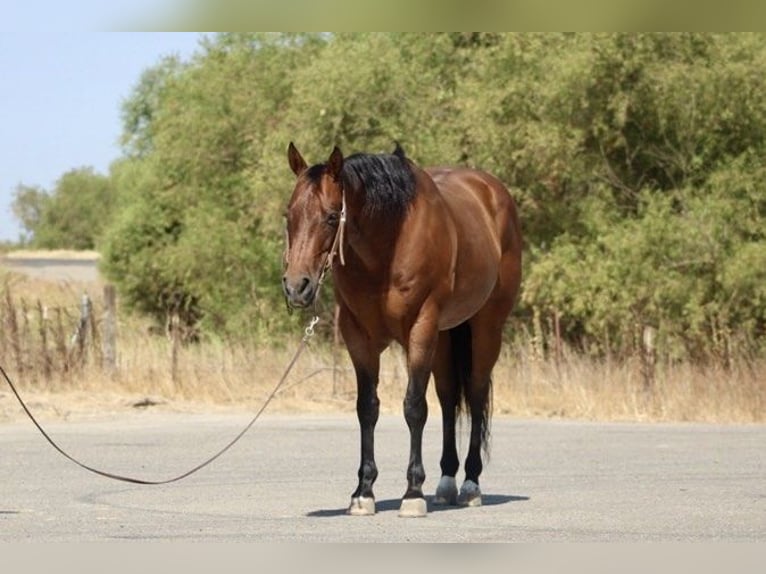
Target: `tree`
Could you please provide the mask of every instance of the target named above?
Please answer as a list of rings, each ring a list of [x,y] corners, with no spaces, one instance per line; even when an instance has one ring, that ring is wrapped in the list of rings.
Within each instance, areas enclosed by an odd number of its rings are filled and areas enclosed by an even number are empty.
[[[20,184],[15,189],[11,207],[14,215],[22,225],[24,235],[23,240],[24,243],[28,242],[33,238],[35,229],[39,226],[50,197],[43,189],[38,186],[31,186]]]
[[[54,189],[48,192],[41,188],[19,185],[16,191],[13,204],[14,214],[19,218],[27,234],[30,245],[37,248],[58,249],[94,249],[109,218],[114,201],[113,189],[109,177],[97,174],[90,166],[67,171],[56,183]]]
[[[312,36],[256,35],[224,35],[205,45],[205,51],[191,64],[176,69],[155,94],[150,114],[144,114],[143,140],[152,142],[139,154],[117,165],[113,177],[120,194],[120,207],[104,244],[103,270],[119,285],[129,303],[162,321],[171,312],[183,311],[182,318],[211,332],[230,333],[249,331],[265,336],[274,332],[273,309],[282,302],[279,284],[282,223],[280,212],[281,197],[263,183],[268,180],[274,152],[266,143],[283,116],[292,88],[291,79],[302,65],[309,65],[313,53],[322,47],[322,39]],[[133,98],[143,101],[146,95],[145,84],[141,82]],[[128,101],[125,109],[141,109]],[[131,122],[125,129],[131,133],[135,124]]]
[[[586,43],[580,57],[586,64],[570,82],[551,79],[557,91],[558,125],[571,126],[579,168],[566,170],[573,188],[581,190],[570,210],[562,228],[546,241],[531,245],[524,303],[547,315],[561,314],[563,327],[580,345],[602,351],[611,346],[628,353],[634,346],[636,330],[647,324],[657,327],[666,347],[677,357],[706,355],[724,338],[729,346],[740,344],[740,352],[752,352],[764,335],[763,292],[755,286],[766,280],[766,266],[748,267],[761,260],[754,254],[766,251],[766,191],[759,159],[766,150],[766,103],[763,98],[766,46],[761,36],[665,35],[601,35]]]
[[[124,107],[126,156],[113,167],[111,180],[119,200],[104,243],[104,267],[133,305],[160,318],[171,309],[186,309],[188,320],[211,332],[272,334],[291,324],[282,311],[279,278],[284,229],[280,215],[295,180],[284,159],[288,142],[294,140],[312,161],[323,161],[334,144],[346,152],[391,150],[397,140],[418,164],[466,164],[490,170],[508,185],[519,203],[526,245],[524,290],[518,315],[524,322],[536,315],[559,318],[563,335],[572,345],[599,353],[631,354],[640,325],[653,325],[675,357],[704,356],[724,339],[750,353],[766,339],[765,264],[766,181],[760,159],[766,155],[766,41],[762,35],[653,34],[365,34],[225,34],[209,38],[190,62],[164,62],[144,75]]]
[[[127,154],[134,156],[143,156],[152,152],[152,128],[155,117],[160,110],[163,90],[179,75],[183,72],[184,64],[176,57],[165,57],[157,64],[146,69],[141,75],[130,97],[123,101],[121,111],[123,127],[121,143]]]

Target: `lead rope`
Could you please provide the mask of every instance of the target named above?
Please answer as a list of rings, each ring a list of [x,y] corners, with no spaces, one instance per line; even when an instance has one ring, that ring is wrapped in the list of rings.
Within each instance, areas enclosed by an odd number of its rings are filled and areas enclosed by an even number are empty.
[[[159,485],[171,483],[182,480],[212,463],[237,443],[254,424],[275,396],[284,383],[287,377],[311,338],[314,334],[314,328],[319,321],[319,316],[314,316],[305,330],[300,344],[280,379],[255,415],[242,431],[214,455],[191,469],[175,477],[162,480],[147,480],[119,475],[94,468],[81,462],[62,449],[49,435],[35,418],[21,397],[15,386],[0,364],[0,371],[23,409],[27,415],[50,445],[63,456],[80,467],[97,475],[124,482],[145,485]]]

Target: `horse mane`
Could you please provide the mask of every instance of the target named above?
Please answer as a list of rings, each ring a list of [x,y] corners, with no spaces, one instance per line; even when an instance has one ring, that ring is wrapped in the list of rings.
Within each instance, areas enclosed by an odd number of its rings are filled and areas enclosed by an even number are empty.
[[[399,143],[391,154],[377,154],[357,153],[344,158],[341,177],[344,188],[352,193],[361,193],[363,198],[363,212],[365,216],[376,218],[397,219],[403,217],[416,194],[416,180],[412,167]],[[313,182],[317,183],[326,169],[326,164],[318,164],[308,168],[307,175]]]

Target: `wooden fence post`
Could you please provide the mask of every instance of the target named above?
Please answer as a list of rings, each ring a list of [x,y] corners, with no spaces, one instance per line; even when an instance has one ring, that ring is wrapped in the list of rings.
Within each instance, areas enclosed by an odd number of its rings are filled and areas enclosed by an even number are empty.
[[[50,380],[52,372],[52,358],[51,358],[48,346],[48,308],[43,306],[42,302],[38,299],[37,304],[37,308],[40,338],[43,367],[43,372],[44,382],[47,384]]]
[[[114,285],[110,284],[105,284],[103,292],[105,310],[103,328],[103,338],[102,342],[103,348],[102,367],[111,375],[115,374],[117,365],[116,336],[116,291]]]
[[[7,315],[6,320],[7,324],[6,328],[10,338],[11,349],[16,365],[18,375],[22,374],[24,370],[24,365],[22,355],[22,350],[16,312],[11,295],[10,290],[6,290],[6,299]]]
[[[643,327],[642,336],[642,353],[641,351],[642,366],[643,386],[644,392],[650,392],[654,389],[656,362],[656,331],[654,327],[648,325]]]
[[[179,388],[178,358],[181,341],[180,324],[181,323],[179,314],[177,310],[174,310],[169,318],[169,326],[171,342],[170,352],[171,366],[171,381],[175,389]]]
[[[64,373],[68,372],[70,368],[70,358],[66,341],[67,336],[65,332],[61,307],[55,308],[56,321],[54,335],[54,344],[61,364],[61,368]]]
[[[562,361],[562,348],[563,348],[561,335],[560,318],[560,314],[558,309],[554,309],[553,321],[554,333],[555,357],[556,363],[558,367]]]
[[[72,338],[72,347],[77,350],[79,363],[84,365],[85,359],[85,343],[92,310],[92,303],[87,293],[84,293],[81,299],[80,316],[76,330]]]
[[[541,312],[537,307],[533,307],[533,325],[532,350],[533,360],[536,362],[541,362],[545,360],[545,343],[541,317]]]

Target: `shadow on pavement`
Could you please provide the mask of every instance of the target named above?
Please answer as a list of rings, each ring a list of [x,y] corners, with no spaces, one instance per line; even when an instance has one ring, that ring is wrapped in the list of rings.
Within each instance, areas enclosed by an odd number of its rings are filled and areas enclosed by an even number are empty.
[[[505,504],[513,502],[521,502],[530,500],[529,496],[509,495],[485,494],[482,497],[482,506],[493,506]],[[309,512],[305,516],[316,518],[325,518],[341,516],[346,516],[346,507],[337,509],[322,509]],[[376,500],[376,513],[392,511],[398,511],[402,500],[398,499]],[[434,506],[431,501],[432,497],[426,497],[428,504],[428,513],[435,512],[468,510],[468,507],[452,506]]]

